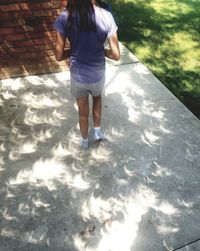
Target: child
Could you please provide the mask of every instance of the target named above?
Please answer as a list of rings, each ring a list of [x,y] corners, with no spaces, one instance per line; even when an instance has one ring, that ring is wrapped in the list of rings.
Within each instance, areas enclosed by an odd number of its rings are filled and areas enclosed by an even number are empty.
[[[105,79],[105,56],[114,60],[119,60],[120,56],[117,34],[117,28],[112,14],[99,6],[94,5],[91,0],[68,0],[67,8],[55,21],[54,26],[57,32],[55,56],[58,61],[64,60],[64,49],[67,38],[70,44],[69,59],[70,57],[70,86],[72,95],[76,98],[79,112],[79,123],[81,135],[80,143],[83,149],[88,149],[88,131],[89,125],[88,121],[89,113],[89,104],[88,97],[91,93],[93,101],[92,111],[94,127],[94,131],[93,140],[100,140],[104,138],[104,136],[100,128],[102,107],[101,98],[101,94],[104,87]],[[107,38],[111,49],[104,49],[104,43]]]

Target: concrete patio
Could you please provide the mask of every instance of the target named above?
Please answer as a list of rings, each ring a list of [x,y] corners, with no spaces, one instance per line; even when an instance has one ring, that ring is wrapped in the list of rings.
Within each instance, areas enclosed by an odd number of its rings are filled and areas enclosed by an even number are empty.
[[[102,124],[107,140],[99,144],[92,142],[90,130],[90,150],[84,151],[79,148],[79,131],[77,121],[77,107],[69,91],[69,71],[52,74],[2,80],[0,84],[0,211],[0,251],[59,251],[63,250],[76,251],[185,251],[200,250],[200,124],[198,119],[163,86],[143,64],[121,45],[122,59],[117,63],[107,62],[107,77],[103,103],[103,117]],[[92,118],[90,124],[92,129]]]

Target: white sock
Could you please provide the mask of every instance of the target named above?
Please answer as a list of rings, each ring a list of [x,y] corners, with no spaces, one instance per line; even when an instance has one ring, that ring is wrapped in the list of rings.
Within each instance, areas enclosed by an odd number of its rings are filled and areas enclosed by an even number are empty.
[[[85,139],[81,137],[80,143],[82,147],[84,150],[88,149],[88,145],[89,141],[88,143],[88,138]]]
[[[86,143],[87,141],[88,143],[88,138],[85,139],[81,137],[81,141]]]

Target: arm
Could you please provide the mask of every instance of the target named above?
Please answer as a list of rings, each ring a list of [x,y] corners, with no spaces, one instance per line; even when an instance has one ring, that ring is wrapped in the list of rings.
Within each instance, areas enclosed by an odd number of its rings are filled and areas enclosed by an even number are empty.
[[[68,50],[64,50],[66,41],[65,37],[60,33],[57,30],[56,35],[56,40],[55,55],[57,61],[61,61],[66,59],[69,58],[69,48]]]
[[[117,34],[116,32],[114,35],[109,38],[108,37],[108,41],[110,49],[105,49],[105,56],[110,59],[117,61],[121,58],[119,46]]]

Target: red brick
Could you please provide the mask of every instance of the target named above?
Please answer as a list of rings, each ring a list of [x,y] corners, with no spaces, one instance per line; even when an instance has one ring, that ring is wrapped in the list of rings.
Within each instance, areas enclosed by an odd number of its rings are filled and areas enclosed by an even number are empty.
[[[1,0],[1,3],[4,4],[11,4],[16,3],[25,2],[25,0]]]
[[[36,48],[34,49],[38,51],[41,50],[53,50],[54,48],[53,44],[44,44],[43,45],[33,46]]]
[[[66,7],[65,3],[60,3],[62,2],[58,1],[54,3],[52,3],[53,7],[53,8],[62,9],[60,8],[65,8]]]
[[[33,53],[28,53],[20,55],[20,58],[23,59],[32,59],[39,58],[42,56],[35,52],[31,52]]]
[[[33,31],[34,29],[32,27],[26,26],[18,26],[20,27],[15,27],[14,29],[16,34],[17,33],[25,33],[29,32],[29,33]]]
[[[52,27],[52,24],[55,20],[56,19],[52,16],[47,16],[49,17],[44,17],[43,21],[44,21],[45,24],[51,24]]]
[[[20,48],[12,48],[11,47],[10,52],[14,54],[18,54],[25,53],[27,50],[27,48],[22,47]]]
[[[13,28],[0,28],[0,34],[4,35],[7,34],[12,34],[14,30]]]
[[[41,3],[41,9],[52,9],[53,7],[53,5],[51,3],[47,2],[43,3]]]
[[[12,17],[12,20],[1,21],[1,27],[5,28],[10,27],[15,27],[21,25],[18,20],[14,19],[14,21]]]
[[[41,45],[36,45],[28,48],[28,51],[33,52],[37,51],[38,52],[44,52],[48,50],[49,50],[53,51],[54,49],[53,45],[52,44],[48,44],[44,45],[45,44]]]
[[[0,9],[1,9],[2,12],[17,11],[21,10],[20,9],[19,5],[17,4],[9,4],[5,5],[1,5]]]
[[[29,6],[31,10],[41,10],[41,4],[39,3],[30,3]]]
[[[6,20],[12,20],[13,18],[12,14],[10,13],[12,12],[6,12],[4,13],[5,12],[1,13],[0,14],[1,19],[5,21]]]
[[[52,16],[52,11],[48,10],[49,11],[38,10],[40,11],[34,11],[33,14],[35,16],[42,16],[43,17]]]
[[[43,20],[43,24],[39,26],[35,27],[35,28],[39,33],[40,31],[41,30],[46,31],[50,31],[54,30],[53,23],[55,20],[54,18],[53,21],[45,20]]]
[[[39,33],[32,33],[34,32],[30,33],[32,32],[27,32],[25,35],[27,39],[34,39],[43,38],[43,34]]]
[[[15,34],[20,33],[24,33],[25,31],[23,28],[23,26],[19,26],[14,28]]]
[[[38,26],[34,27],[34,32],[39,33],[43,33],[49,29],[45,28],[42,24],[42,26]]]
[[[43,38],[39,39],[35,39],[34,41],[36,45],[39,45],[52,43],[53,39],[46,38]]]
[[[11,41],[16,41],[23,40],[25,38],[24,34],[11,34],[13,35],[8,35],[6,36],[6,40]]]
[[[27,3],[20,3],[19,5],[21,10],[30,10],[29,4]]]
[[[28,48],[28,51],[31,52],[40,51],[36,49],[35,46],[32,46]]]
[[[24,10],[38,10],[36,9],[40,10],[41,8],[41,4],[39,3],[29,3],[31,4],[27,3],[21,3],[20,6],[21,9]]]
[[[8,48],[14,47],[14,42],[13,41],[9,41],[5,40],[5,37],[4,40],[2,44],[1,43],[1,47],[5,49]]]
[[[30,40],[25,40],[27,41],[17,41],[15,42],[15,46],[20,46],[18,47],[27,46],[25,47],[33,46],[34,45],[34,41]]]
[[[32,12],[29,10],[27,11],[19,11],[14,13],[13,16],[16,18],[20,18],[32,16]]]
[[[2,49],[0,47],[0,55],[2,56],[7,53]]]

